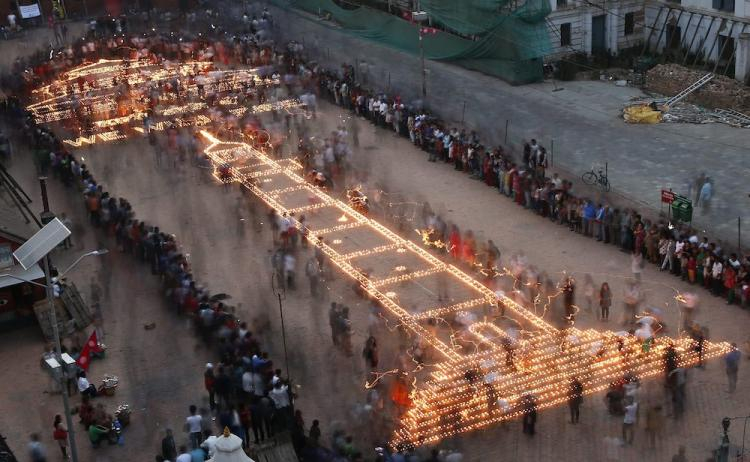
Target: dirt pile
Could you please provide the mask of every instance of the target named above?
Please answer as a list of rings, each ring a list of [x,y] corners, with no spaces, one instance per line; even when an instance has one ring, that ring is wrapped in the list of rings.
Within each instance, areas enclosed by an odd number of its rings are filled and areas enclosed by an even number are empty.
[[[710,109],[731,109],[746,113],[750,112],[750,88],[735,80],[721,75],[716,75],[712,80],[686,98],[690,102]],[[676,64],[659,64],[646,73],[645,90],[672,97],[708,73],[707,71],[690,69]]]

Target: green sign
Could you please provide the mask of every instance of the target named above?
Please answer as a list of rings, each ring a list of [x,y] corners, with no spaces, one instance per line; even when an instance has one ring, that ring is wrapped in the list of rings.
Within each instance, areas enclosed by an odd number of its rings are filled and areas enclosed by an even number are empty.
[[[672,215],[674,219],[680,221],[684,223],[691,222],[692,218],[693,208],[692,203],[687,197],[679,195],[675,195],[674,200],[671,205]]]

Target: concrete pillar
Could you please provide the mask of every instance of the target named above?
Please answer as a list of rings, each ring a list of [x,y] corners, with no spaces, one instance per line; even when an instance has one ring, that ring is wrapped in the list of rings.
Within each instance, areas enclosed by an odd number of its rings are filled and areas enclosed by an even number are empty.
[[[750,33],[744,33],[739,35],[737,42],[737,49],[735,57],[735,78],[740,81],[745,81],[750,75]]]
[[[618,24],[620,20],[624,21],[625,20],[620,18],[619,9],[618,7],[612,7],[607,14],[606,27],[606,35],[607,46],[612,55],[616,56],[618,53]]]

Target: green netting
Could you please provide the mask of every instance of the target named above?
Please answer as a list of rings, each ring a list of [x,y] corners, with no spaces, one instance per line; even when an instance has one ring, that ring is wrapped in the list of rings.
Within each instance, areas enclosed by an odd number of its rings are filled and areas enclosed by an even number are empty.
[[[441,31],[423,36],[423,41],[425,56],[430,59],[446,61],[502,78],[514,84],[526,83],[541,80],[543,73],[542,58],[550,49],[545,20],[550,11],[549,0],[530,0],[510,13],[501,13],[500,9],[506,5],[507,0],[422,0],[422,9],[428,13],[432,22],[463,35],[473,36],[474,40],[451,33]],[[345,31],[411,53],[419,53],[419,26],[385,12],[363,7],[348,9],[340,7],[332,0],[272,0],[279,7],[291,7],[317,14],[328,14]]]

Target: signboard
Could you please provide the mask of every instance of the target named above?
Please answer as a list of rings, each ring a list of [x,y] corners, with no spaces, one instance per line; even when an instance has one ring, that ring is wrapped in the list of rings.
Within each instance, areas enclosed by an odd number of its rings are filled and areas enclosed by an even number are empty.
[[[30,5],[19,5],[18,7],[21,18],[26,19],[41,16],[38,2]]]
[[[670,190],[666,190],[662,189],[661,192],[661,201],[662,203],[671,204],[674,202],[675,198],[675,193]]]

